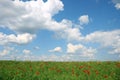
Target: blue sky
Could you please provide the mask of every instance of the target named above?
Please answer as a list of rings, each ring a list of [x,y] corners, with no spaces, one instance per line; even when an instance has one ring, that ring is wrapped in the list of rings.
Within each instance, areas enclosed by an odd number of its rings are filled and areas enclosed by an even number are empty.
[[[15,60],[13,59],[22,60],[34,60],[55,61],[83,61],[100,60],[104,61],[109,60],[113,61],[114,60],[120,60],[120,1],[118,0],[64,0],[39,0],[35,1],[33,0],[29,1],[25,0],[21,1],[17,0],[11,1],[5,0],[1,0],[0,3],[1,8],[0,11],[0,45],[0,60]]]

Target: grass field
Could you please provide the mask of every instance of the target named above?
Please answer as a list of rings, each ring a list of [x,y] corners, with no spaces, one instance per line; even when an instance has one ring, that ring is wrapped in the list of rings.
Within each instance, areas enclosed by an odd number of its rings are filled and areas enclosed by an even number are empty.
[[[120,62],[37,62],[23,61],[25,62],[19,61],[0,61],[0,80],[120,80]]]

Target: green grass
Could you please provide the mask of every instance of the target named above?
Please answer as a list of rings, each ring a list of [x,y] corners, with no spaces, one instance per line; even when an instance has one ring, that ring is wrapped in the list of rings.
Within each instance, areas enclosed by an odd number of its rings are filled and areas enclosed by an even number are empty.
[[[19,61],[0,61],[0,80],[120,80],[120,62],[37,62],[23,61],[25,62]]]

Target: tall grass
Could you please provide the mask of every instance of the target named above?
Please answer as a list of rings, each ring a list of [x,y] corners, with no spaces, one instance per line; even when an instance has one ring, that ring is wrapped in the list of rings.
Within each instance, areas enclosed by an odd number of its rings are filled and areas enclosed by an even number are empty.
[[[120,80],[120,62],[37,62],[23,61],[25,62],[19,61],[0,61],[0,80]]]

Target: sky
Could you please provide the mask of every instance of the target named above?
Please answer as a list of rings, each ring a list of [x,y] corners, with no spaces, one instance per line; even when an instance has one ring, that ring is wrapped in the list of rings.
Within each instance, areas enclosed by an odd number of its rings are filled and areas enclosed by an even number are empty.
[[[120,61],[120,0],[0,0],[0,60],[19,60],[44,61]]]

